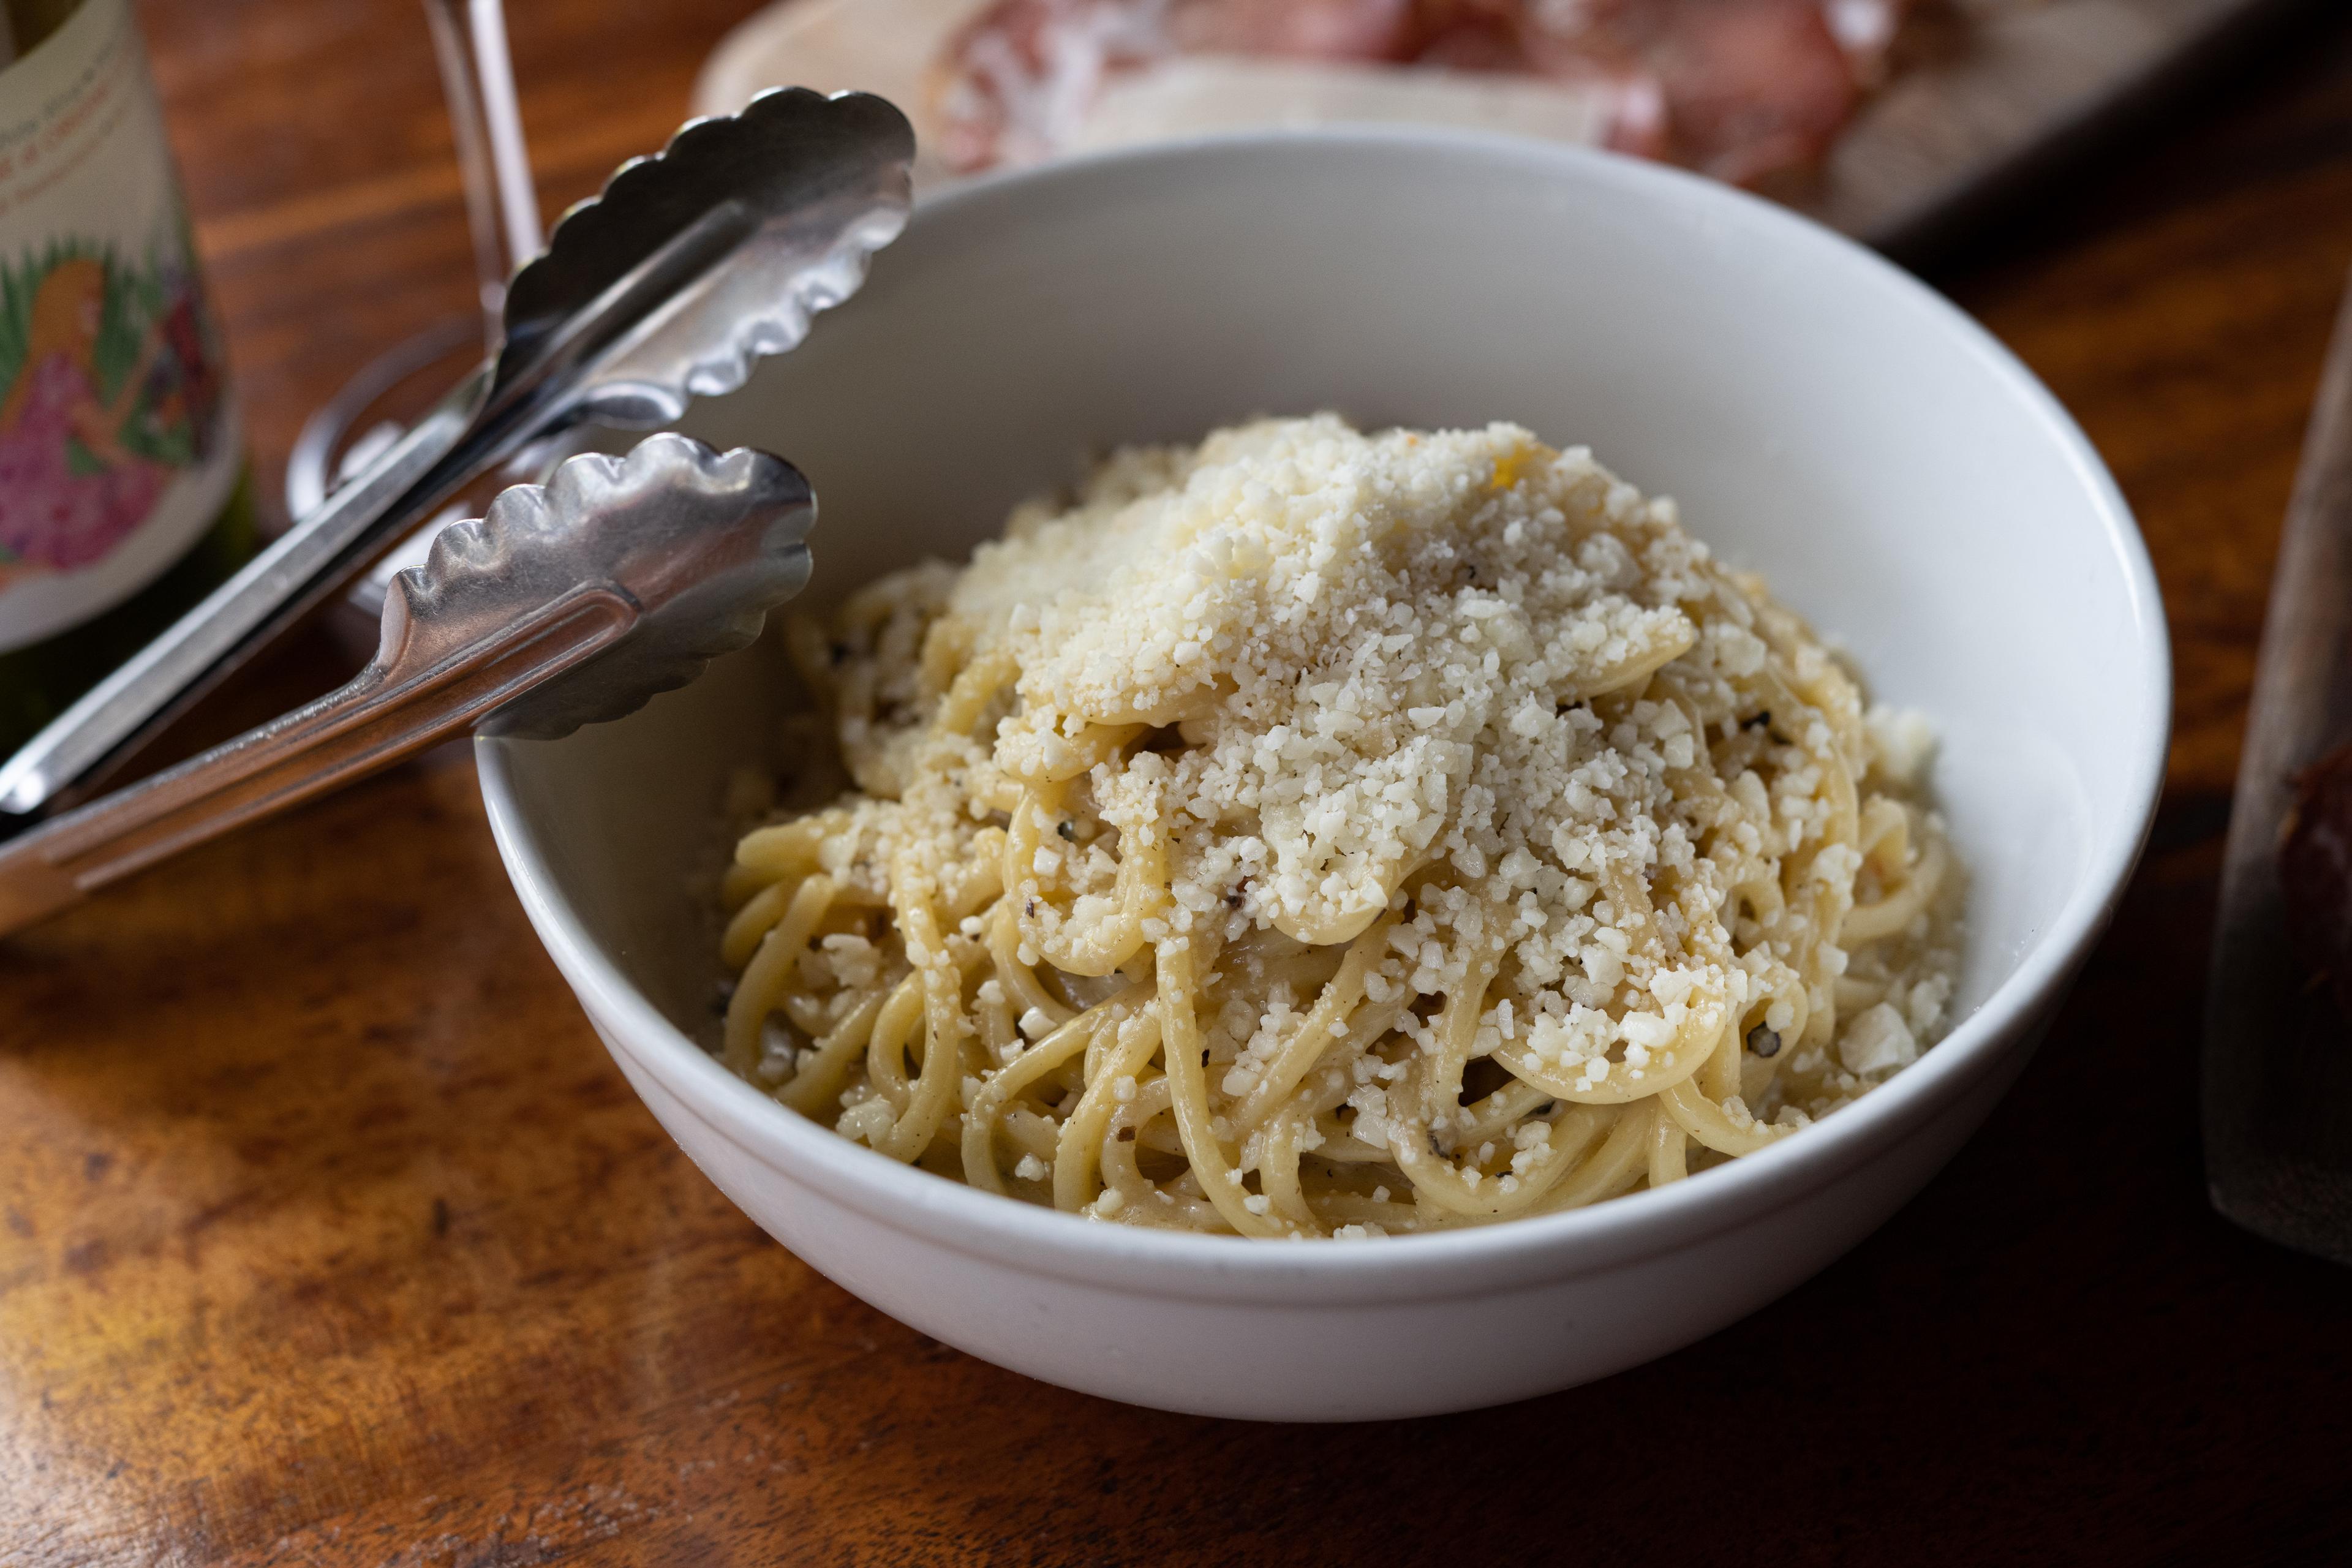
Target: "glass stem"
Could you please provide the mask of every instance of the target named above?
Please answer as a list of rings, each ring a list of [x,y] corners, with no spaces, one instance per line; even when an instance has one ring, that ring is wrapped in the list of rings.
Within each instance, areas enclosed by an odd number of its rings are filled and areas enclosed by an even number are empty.
[[[519,109],[500,0],[424,0],[454,130],[476,256],[486,344],[493,348],[501,341],[505,287],[516,269],[543,248],[543,234]]]

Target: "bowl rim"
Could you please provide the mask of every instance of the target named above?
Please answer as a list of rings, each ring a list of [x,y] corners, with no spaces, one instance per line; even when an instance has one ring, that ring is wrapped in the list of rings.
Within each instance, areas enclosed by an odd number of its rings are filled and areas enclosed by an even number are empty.
[[[1533,175],[1680,208],[1849,275],[1849,286],[1889,294],[2000,386],[2067,461],[2124,587],[2132,637],[2135,752],[2118,791],[2123,809],[2090,845],[2072,891],[2034,945],[1984,1002],[1914,1066],[1802,1133],[1683,1182],[1579,1209],[1462,1229],[1381,1237],[1376,1245],[1284,1245],[1098,1222],[992,1194],[891,1160],[790,1111],[730,1072],[656,1010],[600,950],[555,885],[515,791],[512,740],[477,739],[479,785],[500,856],[532,925],[608,1044],[748,1156],[896,1231],[984,1259],[1084,1283],[1200,1300],[1244,1297],[1290,1303],[1430,1300],[1484,1292],[1608,1268],[1682,1247],[1798,1202],[1888,1152],[2032,1044],[2037,1021],[2052,1010],[2117,905],[2153,822],[2170,733],[2170,647],[2155,572],[2126,499],[2085,436],[2047,387],[2004,345],[1940,293],[1857,243],[1779,205],[1684,171],[1599,151],[1500,134],[1413,127],[1362,126],[1223,133],[1109,151],[974,180],[922,200],[914,224],[1003,219],[1023,205],[1087,198],[1087,186],[1255,158],[1371,153],[1517,163]]]

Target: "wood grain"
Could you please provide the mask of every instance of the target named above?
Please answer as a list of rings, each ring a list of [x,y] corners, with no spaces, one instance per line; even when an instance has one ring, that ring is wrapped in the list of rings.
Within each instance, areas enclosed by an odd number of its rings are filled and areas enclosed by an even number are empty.
[[[1481,1415],[1347,1430],[1249,1426],[1138,1413],[1027,1382],[937,1346],[850,1300],[761,1237],[686,1163],[627,1092],[530,933],[496,864],[465,755],[448,752],[193,856],[0,949],[0,1560],[14,1564],[520,1564],[1622,1562],[1882,1563],[1927,1548],[1943,1561],[2278,1563],[2338,1561],[2352,1521],[2346,1275],[2242,1236],[2204,1204],[2194,1080],[2200,991],[2223,826],[2271,563],[2331,319],[2352,253],[2352,21],[2327,21],[1937,274],[2072,406],[2123,480],[2158,560],[2179,655],[2179,711],[2166,803],[2150,855],[2046,1047],[1979,1139],[1882,1233],[1793,1296],[1691,1350],[1589,1388]],[[274,477],[300,416],[369,354],[468,302],[467,251],[421,19],[410,0],[219,0],[144,9],[265,471]],[[554,204],[664,137],[733,4],[524,3],[512,6],[527,114]],[[257,674],[247,700],[332,677],[313,643]]]

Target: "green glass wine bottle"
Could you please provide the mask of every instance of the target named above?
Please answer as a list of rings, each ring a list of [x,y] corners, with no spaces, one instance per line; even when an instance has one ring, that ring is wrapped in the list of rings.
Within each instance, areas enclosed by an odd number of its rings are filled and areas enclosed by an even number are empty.
[[[221,335],[208,304],[154,87],[128,0],[0,0],[0,757],[11,752],[247,561],[257,548],[253,499],[236,410],[226,381]]]

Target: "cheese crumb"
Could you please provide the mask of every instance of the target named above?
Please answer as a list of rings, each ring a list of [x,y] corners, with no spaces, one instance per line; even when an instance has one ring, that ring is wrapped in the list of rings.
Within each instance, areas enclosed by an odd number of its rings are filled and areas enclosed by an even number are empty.
[[[1883,1002],[1860,1013],[1848,1023],[1837,1040],[1840,1059],[1849,1072],[1863,1075],[1893,1070],[1910,1065],[1918,1056],[1917,1043],[1908,1024],[1893,1006]]]

